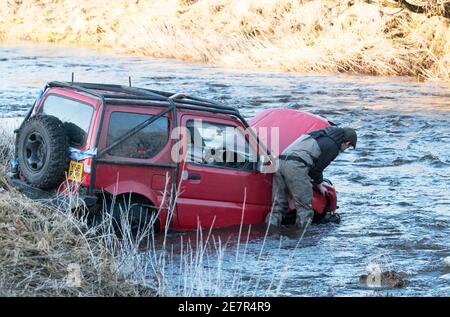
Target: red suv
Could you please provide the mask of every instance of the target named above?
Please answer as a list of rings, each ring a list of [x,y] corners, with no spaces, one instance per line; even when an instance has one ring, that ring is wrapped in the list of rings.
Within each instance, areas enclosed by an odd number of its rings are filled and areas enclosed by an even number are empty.
[[[304,112],[286,109],[270,109],[262,112],[248,123],[235,108],[213,101],[190,96],[140,88],[116,85],[68,82],[49,82],[16,132],[16,159],[9,177],[10,183],[34,199],[60,197],[62,193],[75,190],[94,214],[102,213],[104,202],[118,201],[130,203],[130,219],[145,218],[157,212],[156,230],[161,230],[168,226],[174,230],[187,230],[212,227],[216,228],[234,225],[263,223],[271,207],[272,173],[276,164],[275,152],[280,152],[301,134],[331,125],[326,119]],[[330,182],[327,195],[323,196],[314,191],[313,205],[316,220],[336,210],[336,193]],[[285,222],[293,222],[295,214],[292,210]],[[173,217],[168,217],[169,210],[173,211]]]

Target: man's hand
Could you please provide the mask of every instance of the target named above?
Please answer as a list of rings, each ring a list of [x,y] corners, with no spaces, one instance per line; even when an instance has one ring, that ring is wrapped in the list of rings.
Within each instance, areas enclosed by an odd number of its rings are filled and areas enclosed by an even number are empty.
[[[321,184],[317,184],[317,188],[323,196],[324,195],[328,192],[327,191],[324,185],[323,184],[322,182]]]

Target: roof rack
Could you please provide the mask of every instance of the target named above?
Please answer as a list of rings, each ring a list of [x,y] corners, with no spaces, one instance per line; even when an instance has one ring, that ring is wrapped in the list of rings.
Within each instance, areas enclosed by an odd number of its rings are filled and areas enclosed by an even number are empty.
[[[234,107],[228,106],[216,101],[195,97],[185,94],[167,92],[149,89],[110,84],[87,83],[81,82],[67,82],[53,81],[48,83],[48,87],[54,87],[69,88],[84,92],[104,100],[105,103],[110,103],[145,105],[147,104],[144,103],[150,101],[176,103],[177,107],[184,108],[187,106],[195,106],[196,110],[202,110],[206,111],[211,110],[220,110],[232,114],[239,115],[239,111]],[[186,107],[190,109],[193,107]]]

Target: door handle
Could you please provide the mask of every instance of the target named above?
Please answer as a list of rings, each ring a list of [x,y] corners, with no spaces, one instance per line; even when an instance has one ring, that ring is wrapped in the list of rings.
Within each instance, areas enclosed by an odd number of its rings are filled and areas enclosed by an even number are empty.
[[[199,180],[201,179],[201,175],[199,174],[189,174],[188,177],[189,180]]]

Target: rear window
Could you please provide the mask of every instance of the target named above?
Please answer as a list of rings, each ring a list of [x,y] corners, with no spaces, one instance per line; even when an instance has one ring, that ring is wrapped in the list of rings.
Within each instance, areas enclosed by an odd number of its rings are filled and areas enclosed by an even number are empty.
[[[127,139],[115,147],[111,149],[108,153],[113,156],[131,158],[148,159],[153,157],[161,151],[167,143],[169,138],[169,120],[165,117],[161,117],[131,137]],[[106,146],[110,145],[130,130],[153,116],[145,114],[140,114],[121,112],[114,112],[111,114],[107,138],[107,142]]]
[[[42,109],[42,114],[54,116],[62,121],[70,141],[71,146],[77,146],[81,147],[85,144],[88,133],[91,120],[94,111],[93,107],[87,104],[60,96],[54,95],[49,95],[45,100]]]

